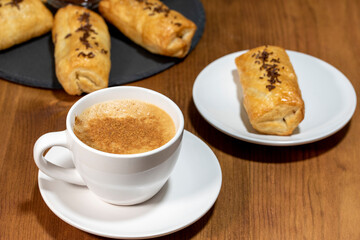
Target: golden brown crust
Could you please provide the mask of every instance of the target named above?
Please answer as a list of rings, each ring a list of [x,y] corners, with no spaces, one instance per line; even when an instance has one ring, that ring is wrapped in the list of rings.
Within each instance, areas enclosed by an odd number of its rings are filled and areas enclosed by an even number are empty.
[[[243,92],[243,103],[251,124],[258,131],[265,134],[284,135],[291,135],[294,130],[303,119],[305,111],[304,104],[297,81],[297,77],[285,49],[274,46],[262,46],[250,50],[235,59],[235,61],[238,71]]]
[[[171,10],[158,0],[102,0],[99,4],[99,11],[106,19],[114,25],[126,36],[139,45],[153,53],[168,56],[182,58],[186,56],[190,48],[192,39],[196,30],[196,26],[193,22],[174,10]]]
[[[99,15],[92,11],[78,6],[69,5],[59,9],[55,16],[54,27],[53,26],[52,36],[55,47],[55,62],[56,76],[66,92],[72,95],[79,95],[84,92],[88,93],[108,86],[108,81],[111,63],[110,60],[110,37],[106,23]]]
[[[24,0],[20,1],[12,0],[0,0],[0,26],[1,31],[0,36],[0,50],[8,48],[20,43],[27,41],[31,39],[42,35],[50,31],[53,24],[53,17],[51,13],[43,4],[40,0]]]

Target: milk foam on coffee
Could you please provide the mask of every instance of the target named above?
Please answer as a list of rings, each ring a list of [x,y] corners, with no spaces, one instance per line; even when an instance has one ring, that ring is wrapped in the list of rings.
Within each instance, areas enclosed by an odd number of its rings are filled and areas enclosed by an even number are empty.
[[[98,150],[111,153],[122,154],[130,154],[146,152],[157,148],[165,144],[175,136],[175,124],[169,115],[163,110],[152,104],[137,100],[126,99],[124,100],[114,100],[96,104],[90,107],[78,116],[75,117],[75,122],[73,129],[76,136],[83,142],[89,146]]]

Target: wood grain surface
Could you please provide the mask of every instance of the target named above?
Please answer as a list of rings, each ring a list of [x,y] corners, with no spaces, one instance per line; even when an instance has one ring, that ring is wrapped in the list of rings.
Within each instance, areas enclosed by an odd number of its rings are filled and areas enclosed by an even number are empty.
[[[274,147],[255,145],[231,138],[215,129],[204,120],[195,107],[192,97],[193,82],[201,70],[214,60],[227,54],[265,44],[271,44],[312,55],[333,65],[348,77],[359,96],[360,90],[360,0],[275,0],[271,1],[223,0],[202,0],[207,17],[205,31],[198,45],[184,61],[157,75],[128,85],[146,87],[167,95],[179,105],[185,116],[185,129],[199,137],[215,152],[222,169],[223,179],[221,191],[215,204],[207,214],[189,227],[159,239],[272,239],[276,240],[301,239],[360,239],[360,113],[357,108],[351,121],[337,133],[321,141],[300,146],[288,147]],[[53,213],[42,200],[37,183],[38,170],[33,160],[32,151],[35,142],[43,133],[65,129],[65,118],[68,110],[79,97],[69,96],[62,90],[49,90],[27,87],[1,79],[0,87],[0,239],[105,239],[82,231],[64,222]]]

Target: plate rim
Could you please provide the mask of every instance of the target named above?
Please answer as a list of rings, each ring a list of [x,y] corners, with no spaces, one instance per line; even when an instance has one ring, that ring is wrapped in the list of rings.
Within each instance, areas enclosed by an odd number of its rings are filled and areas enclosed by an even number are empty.
[[[337,121],[334,128],[318,136],[306,138],[294,138],[295,135],[287,136],[264,135],[265,134],[255,133],[242,134],[237,134],[229,130],[229,126],[226,126],[226,129],[222,128],[223,124],[218,119],[209,117],[212,115],[201,105],[201,102],[198,98],[198,86],[200,82],[205,81],[201,79],[202,75],[218,64],[219,62],[228,60],[230,58],[234,58],[248,51],[248,49],[230,53],[216,59],[203,68],[197,76],[194,82],[192,92],[194,104],[201,116],[212,126],[221,132],[237,139],[251,143],[270,146],[293,146],[311,143],[324,139],[334,134],[343,128],[351,119],[356,109],[357,101],[356,92],[350,80],[338,69],[332,65],[321,59],[308,54],[292,50],[286,50],[291,60],[291,56],[297,55],[305,57],[323,64],[329,69],[342,77],[342,79],[337,81],[346,81],[345,87],[342,83],[343,88],[349,93],[349,98],[352,103],[347,110],[347,115],[343,116],[341,121]],[[269,136],[273,138],[278,138],[278,140],[265,139]],[[260,135],[260,138],[255,137]],[[294,139],[287,139],[291,137]],[[236,66],[234,62],[235,70]]]

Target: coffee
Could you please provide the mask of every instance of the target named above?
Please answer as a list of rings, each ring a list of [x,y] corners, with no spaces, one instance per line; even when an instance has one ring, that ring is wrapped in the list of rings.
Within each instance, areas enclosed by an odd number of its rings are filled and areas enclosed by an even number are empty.
[[[83,142],[89,146],[98,150],[111,153],[122,154],[132,154],[150,151],[159,147],[165,144],[175,136],[175,125],[171,117],[163,110],[152,104],[137,100],[126,99],[124,100],[115,100],[99,103],[92,106],[87,109],[78,116],[75,117],[75,122],[73,128],[75,135]]]

